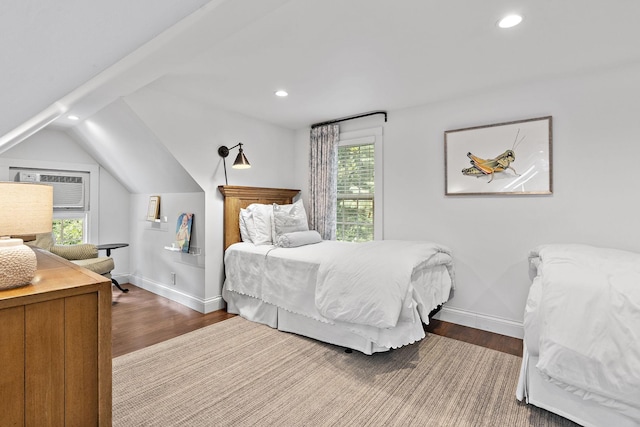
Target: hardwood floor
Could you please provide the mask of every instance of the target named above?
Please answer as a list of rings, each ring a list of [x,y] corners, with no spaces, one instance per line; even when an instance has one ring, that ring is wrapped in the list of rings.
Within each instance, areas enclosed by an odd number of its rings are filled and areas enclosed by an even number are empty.
[[[114,288],[112,300],[112,356],[116,357],[163,341],[199,328],[225,320],[234,316],[222,310],[207,314],[203,314],[177,303],[127,283],[124,287],[129,289],[129,293],[123,293]],[[428,332],[467,342],[522,357],[522,340],[476,329],[432,319],[429,325],[424,328]]]
[[[128,293],[123,293],[113,287],[112,306],[112,356],[115,357],[149,346],[232,317],[233,315],[221,310],[206,314],[202,314],[183,305],[127,283],[122,287],[130,289]]]
[[[503,335],[442,321],[435,319],[430,319],[430,324],[424,327],[427,332],[466,342],[521,357],[523,353],[523,340]]]

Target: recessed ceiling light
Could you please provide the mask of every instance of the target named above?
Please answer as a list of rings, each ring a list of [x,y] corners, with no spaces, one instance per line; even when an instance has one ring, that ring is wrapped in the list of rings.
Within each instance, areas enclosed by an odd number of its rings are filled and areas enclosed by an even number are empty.
[[[499,21],[497,25],[501,28],[510,28],[520,24],[523,18],[519,15],[513,14],[514,15],[510,15],[506,16]]]
[[[279,90],[275,92],[275,95],[279,97],[284,97],[288,96],[288,92],[287,92],[283,90]]]
[[[74,115],[70,115],[66,117],[69,119],[72,120],[79,120],[79,117]]]

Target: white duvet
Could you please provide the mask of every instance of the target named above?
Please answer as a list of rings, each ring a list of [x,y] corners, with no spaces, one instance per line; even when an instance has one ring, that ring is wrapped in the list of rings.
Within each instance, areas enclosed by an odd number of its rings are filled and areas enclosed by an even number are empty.
[[[401,316],[404,301],[412,296],[408,294],[413,271],[419,267],[427,268],[439,265],[445,265],[451,269],[451,257],[448,249],[430,242],[398,241],[372,241],[364,243],[354,243],[341,245],[334,250],[331,257],[326,259],[319,268],[315,296],[315,303],[321,314],[329,319],[384,328],[395,327]]]
[[[533,283],[525,315],[525,340],[532,339],[526,335],[539,335],[537,342],[527,343],[527,347],[536,349],[539,353],[539,361],[536,367],[551,381],[562,387],[587,399],[592,399],[622,412],[640,422],[640,318],[640,254],[611,249],[598,248],[582,245],[546,245],[535,249],[529,256],[537,262],[538,274]]]
[[[398,347],[424,338],[424,331],[419,327],[421,335],[412,334],[400,340],[395,338],[395,334],[385,332],[401,323],[405,325],[426,320],[430,311],[448,300],[452,285],[452,259],[446,248],[428,243],[384,241],[380,244],[350,243],[331,241],[324,241],[319,243],[295,248],[277,248],[273,246],[257,246],[250,243],[237,243],[229,247],[225,253],[225,280],[223,295],[229,291],[253,297],[291,312],[323,322],[347,325],[350,330],[384,347]]]

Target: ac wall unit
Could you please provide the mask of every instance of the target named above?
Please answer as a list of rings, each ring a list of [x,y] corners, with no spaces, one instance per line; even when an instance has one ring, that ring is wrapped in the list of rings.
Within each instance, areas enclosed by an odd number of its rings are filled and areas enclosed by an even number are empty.
[[[26,172],[20,172],[17,177],[19,182],[37,182],[53,186],[53,209],[85,209],[85,180],[83,176],[79,176],[60,174]]]

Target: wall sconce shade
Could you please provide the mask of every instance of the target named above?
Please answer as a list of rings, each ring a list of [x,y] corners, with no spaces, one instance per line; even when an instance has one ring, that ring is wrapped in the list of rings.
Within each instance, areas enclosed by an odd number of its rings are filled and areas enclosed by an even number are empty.
[[[242,148],[240,148],[239,151],[238,155],[236,158],[232,167],[236,169],[247,169],[251,167],[251,166],[248,160],[244,154]]]
[[[236,158],[232,167],[235,169],[247,169],[251,167],[251,166],[243,151],[242,147],[243,143],[239,143],[231,148],[224,146],[220,146],[218,149],[218,154],[223,158],[223,162],[225,177],[225,184],[228,185],[227,175],[226,170],[226,158],[229,154],[230,150],[234,148],[239,147],[239,152]]]
[[[53,202],[53,186],[41,184],[0,182],[0,289],[6,289],[29,284],[33,278],[37,267],[35,254],[32,249],[24,245],[22,240],[18,238],[10,238],[10,236],[51,232],[52,228]]]

